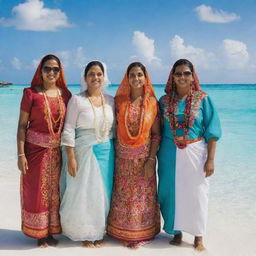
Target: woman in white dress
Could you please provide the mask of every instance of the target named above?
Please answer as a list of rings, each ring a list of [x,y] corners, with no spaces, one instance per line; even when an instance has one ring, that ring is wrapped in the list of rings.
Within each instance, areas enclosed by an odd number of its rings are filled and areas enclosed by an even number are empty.
[[[105,233],[107,216],[109,211],[113,180],[114,160],[113,134],[114,116],[114,101],[113,97],[102,93],[102,89],[107,83],[107,78],[106,71],[102,63],[98,61],[92,61],[86,67],[81,79],[81,92],[73,96],[70,101],[67,108],[67,113],[61,141],[63,148],[63,164],[61,178],[61,205],[60,210],[61,222],[63,233],[73,241],[82,241],[84,247],[101,247],[103,243],[103,238]]]

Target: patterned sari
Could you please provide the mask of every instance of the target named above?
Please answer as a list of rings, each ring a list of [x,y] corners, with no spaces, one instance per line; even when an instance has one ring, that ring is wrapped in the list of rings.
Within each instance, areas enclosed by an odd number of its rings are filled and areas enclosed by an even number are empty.
[[[117,120],[117,138],[116,151],[115,174],[114,185],[112,197],[112,203],[109,216],[107,233],[111,236],[121,240],[134,242],[153,239],[156,234],[160,233],[160,222],[159,207],[157,201],[157,195],[156,174],[149,178],[145,176],[144,165],[148,158],[151,144],[151,128],[157,116],[157,102],[154,96],[152,85],[149,78],[144,86],[145,92],[143,102],[137,106],[131,104],[127,96],[129,93],[129,87],[128,80],[126,75],[120,86],[116,96]]]
[[[59,217],[59,181],[61,162],[60,147],[60,135],[54,137],[49,131],[49,118],[44,98],[44,96],[40,94],[33,88],[25,88],[21,104],[21,110],[29,113],[29,127],[27,128],[25,146],[25,153],[28,163],[28,169],[26,174],[21,174],[21,198],[22,220],[22,231],[28,236],[39,239],[51,234],[57,234],[61,233],[61,229]],[[49,106],[52,114],[56,119],[59,115],[60,107],[63,107],[63,115],[65,115],[65,107],[71,95],[67,89],[62,89],[62,94],[60,102],[57,98],[52,97],[48,97]],[[54,126],[54,131],[62,128],[63,123],[59,120]]]

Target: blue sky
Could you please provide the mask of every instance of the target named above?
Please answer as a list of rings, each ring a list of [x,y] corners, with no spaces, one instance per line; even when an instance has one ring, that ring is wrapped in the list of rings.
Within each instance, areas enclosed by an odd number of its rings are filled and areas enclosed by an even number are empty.
[[[188,58],[195,64],[201,83],[256,83],[256,0],[231,1],[225,0],[204,1],[188,0],[80,0],[73,1],[67,0],[0,0],[0,79],[17,83],[29,83],[42,56],[49,53],[57,54],[64,64],[65,74],[68,83],[79,83],[81,71],[86,63],[95,59],[103,61],[107,64],[110,82],[115,83],[120,83],[128,64],[134,61],[140,61],[145,64],[154,83],[165,83],[172,65],[178,58]]]

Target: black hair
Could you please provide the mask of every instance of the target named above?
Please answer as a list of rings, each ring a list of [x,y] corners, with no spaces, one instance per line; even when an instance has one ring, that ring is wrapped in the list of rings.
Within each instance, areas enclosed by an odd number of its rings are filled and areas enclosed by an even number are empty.
[[[55,60],[58,64],[60,68],[61,63],[60,65],[60,61],[58,57],[54,55],[50,54],[45,56],[44,56],[41,62],[41,69],[42,69],[46,61],[47,62],[49,60]]]
[[[130,72],[132,68],[137,67],[141,68],[143,72],[145,77],[146,77],[146,69],[144,65],[142,63],[138,62],[134,62],[130,64],[127,69],[127,76],[129,76],[129,72]]]
[[[188,67],[189,67],[191,72],[194,72],[193,64],[188,60],[186,59],[180,59],[178,60],[174,63],[174,64],[172,68],[172,72],[174,73],[177,66],[184,65]]]
[[[101,70],[103,73],[104,75],[104,67],[102,63],[98,61],[92,61],[90,62],[89,62],[85,68],[84,73],[84,77],[86,78],[88,72],[92,66],[99,66]]]

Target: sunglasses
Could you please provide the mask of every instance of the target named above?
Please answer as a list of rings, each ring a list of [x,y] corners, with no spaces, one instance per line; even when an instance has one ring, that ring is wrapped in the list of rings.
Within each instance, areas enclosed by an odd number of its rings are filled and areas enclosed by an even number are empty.
[[[186,72],[176,72],[175,71],[174,76],[178,77],[182,77],[183,74],[185,76],[183,77],[188,77],[192,75],[192,72],[188,71],[184,71]]]
[[[57,73],[61,70],[60,69],[59,67],[54,67],[44,66],[42,70],[44,71],[42,72],[49,73],[52,71],[55,73]]]

